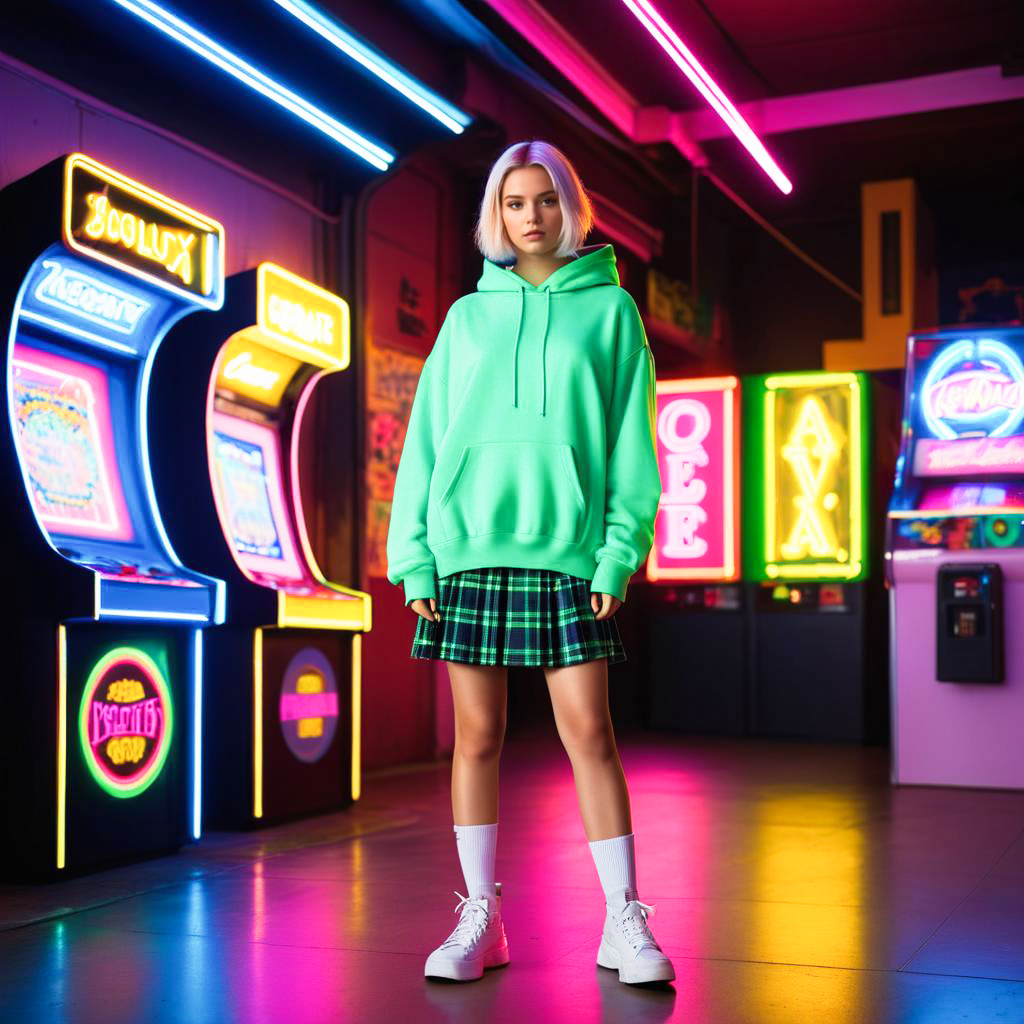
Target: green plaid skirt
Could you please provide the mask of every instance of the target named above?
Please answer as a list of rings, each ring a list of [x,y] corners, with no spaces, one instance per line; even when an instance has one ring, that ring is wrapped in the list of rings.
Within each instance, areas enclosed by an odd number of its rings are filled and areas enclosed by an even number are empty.
[[[436,606],[441,618],[438,623],[417,614],[411,657],[490,665],[558,667],[606,657],[611,664],[627,660],[615,617],[597,620],[590,604],[590,581],[553,570],[498,567],[463,570],[439,579]]]

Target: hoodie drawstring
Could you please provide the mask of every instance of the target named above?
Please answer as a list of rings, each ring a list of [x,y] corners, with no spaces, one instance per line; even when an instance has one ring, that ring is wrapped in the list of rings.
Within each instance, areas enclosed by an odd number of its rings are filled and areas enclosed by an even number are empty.
[[[542,416],[546,415],[546,340],[550,319],[551,292],[550,289],[546,289],[545,319],[544,328],[542,334],[542,349],[541,353],[542,369],[542,391],[541,414]]]
[[[517,356],[521,330],[524,316],[525,297],[525,293],[523,289],[519,289],[520,303],[515,336],[515,340],[512,358],[513,362],[512,373],[512,399],[514,407],[518,407],[517,392]]]
[[[520,300],[512,358],[513,363],[512,384],[512,401],[514,407],[518,407],[518,350],[524,317],[525,301],[525,289],[519,289]],[[546,339],[550,324],[551,294],[550,289],[544,289],[545,299],[545,316],[541,342],[542,383],[541,404],[541,415],[546,415]]]

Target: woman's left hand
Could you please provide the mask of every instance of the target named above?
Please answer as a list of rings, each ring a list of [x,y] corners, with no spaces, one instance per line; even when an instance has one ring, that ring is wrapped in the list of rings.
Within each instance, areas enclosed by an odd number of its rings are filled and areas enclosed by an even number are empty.
[[[597,619],[602,619],[611,617],[623,603],[613,595],[591,592],[591,605]]]

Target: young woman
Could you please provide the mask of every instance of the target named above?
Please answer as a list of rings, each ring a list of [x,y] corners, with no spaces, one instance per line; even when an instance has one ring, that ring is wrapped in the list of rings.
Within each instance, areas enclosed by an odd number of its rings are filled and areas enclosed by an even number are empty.
[[[460,897],[458,926],[426,960],[425,975],[468,981],[510,960],[501,913],[501,884],[495,881],[499,759],[506,725],[507,665],[543,665],[558,729],[572,766],[584,826],[605,896],[606,918],[596,960],[628,983],[672,980],[675,972],[646,923],[654,908],[638,900],[628,794],[609,714],[606,665],[627,659],[613,615],[625,598],[628,581],[650,551],[661,488],[654,443],[655,369],[637,307],[620,286],[611,245],[579,247],[592,225],[592,207],[573,167],[556,147],[538,141],[513,144],[497,159],[486,183],[475,239],[485,259],[477,290],[452,304],[419,379],[397,476],[387,542],[388,576],[418,615],[411,656],[447,661],[455,708],[452,803],[456,844],[469,895]]]

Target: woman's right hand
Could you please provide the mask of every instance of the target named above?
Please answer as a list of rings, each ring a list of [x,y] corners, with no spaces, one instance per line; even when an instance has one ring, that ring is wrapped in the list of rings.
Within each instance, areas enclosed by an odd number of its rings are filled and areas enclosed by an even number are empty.
[[[431,621],[440,621],[440,615],[436,611],[436,601],[434,597],[429,599],[416,599],[410,603],[410,607],[419,614]]]

